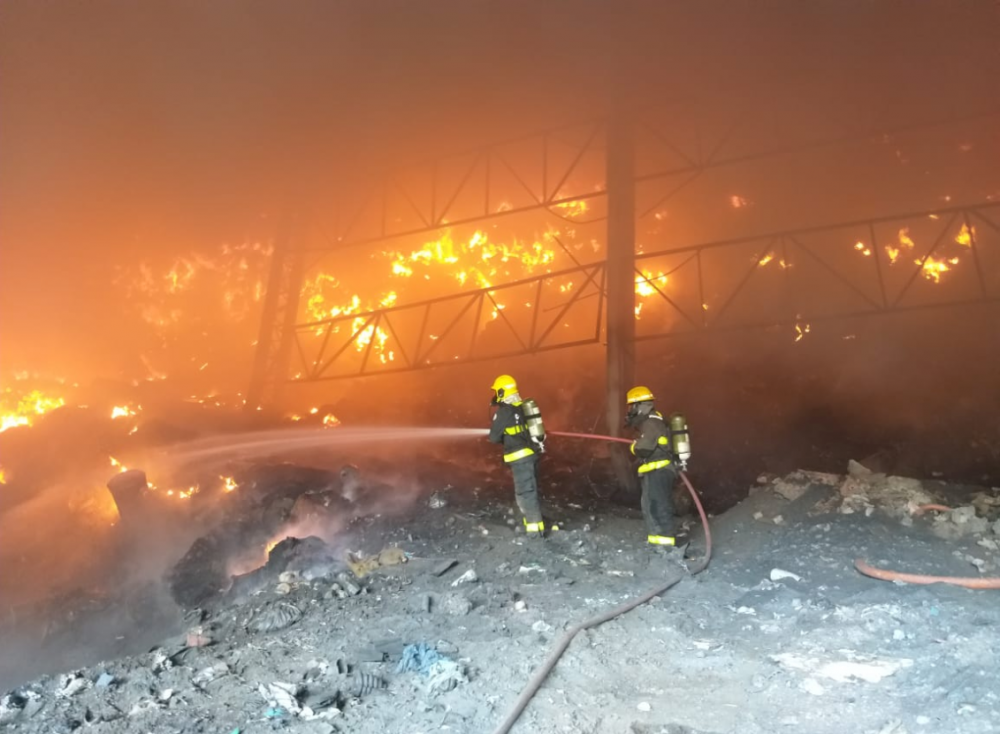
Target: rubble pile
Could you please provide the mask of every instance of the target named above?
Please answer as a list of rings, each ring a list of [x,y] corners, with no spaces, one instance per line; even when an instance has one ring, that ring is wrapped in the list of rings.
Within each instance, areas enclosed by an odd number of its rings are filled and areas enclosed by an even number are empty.
[[[257,568],[237,576],[203,603],[184,605],[183,624],[152,650],[20,684],[0,700],[0,727],[18,734],[83,731],[107,734],[147,731],[257,734],[274,731],[368,734],[385,732],[490,731],[496,726],[566,628],[634,598],[678,571],[677,559],[647,548],[638,507],[611,506],[585,494],[547,497],[546,510],[558,530],[542,543],[531,542],[518,525],[506,486],[490,492],[437,484],[405,519],[368,517],[332,539],[307,534],[280,538]],[[998,662],[992,637],[1000,612],[989,592],[888,583],[861,576],[851,564],[856,555],[921,573],[967,574],[973,556],[989,571],[999,502],[994,491],[889,476],[852,467],[843,475],[801,471],[782,477],[763,477],[745,500],[712,521],[717,553],[708,571],[621,617],[578,636],[518,725],[524,731],[652,732],[842,734],[845,716],[861,734],[995,731],[1000,725],[1000,701],[991,676]],[[703,543],[695,524],[691,533],[693,556]],[[714,693],[706,706],[705,685]]]

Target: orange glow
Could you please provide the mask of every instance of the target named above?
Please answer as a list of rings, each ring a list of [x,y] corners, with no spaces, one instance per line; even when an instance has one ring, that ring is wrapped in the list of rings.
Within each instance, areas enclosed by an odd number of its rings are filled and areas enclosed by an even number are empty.
[[[975,237],[975,227],[970,228],[967,224],[963,224],[961,230],[955,238],[956,243],[962,246],[971,247]]]
[[[335,427],[341,424],[340,420],[334,415],[332,414],[326,414],[323,419],[323,425],[326,427]]]
[[[764,267],[770,263],[774,258],[774,253],[768,253],[760,259],[757,264],[761,267]]]
[[[5,470],[1,465],[0,467],[0,484],[6,484],[6,474]]]
[[[224,484],[223,488],[226,493],[231,492],[237,489],[239,485],[233,477],[229,476],[220,476]]]
[[[872,252],[871,249],[862,242],[859,241],[854,244],[854,249],[859,252],[864,256],[867,257],[871,256]]]
[[[60,397],[53,397],[45,394],[39,390],[33,390],[20,397],[14,395],[10,387],[4,389],[3,395],[0,399],[0,432],[19,426],[30,426],[35,418],[45,413],[65,405],[65,400]]]

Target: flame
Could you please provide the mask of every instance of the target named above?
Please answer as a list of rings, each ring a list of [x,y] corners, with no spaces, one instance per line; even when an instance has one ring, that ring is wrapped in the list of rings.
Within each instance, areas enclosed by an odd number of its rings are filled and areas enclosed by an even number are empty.
[[[961,246],[971,247],[975,237],[975,227],[969,227],[968,224],[963,224],[961,229],[954,241]]]
[[[741,196],[737,195],[730,196],[730,205],[735,209],[744,208],[749,206],[749,201],[745,198]]]
[[[921,274],[927,279],[936,283],[940,283],[941,274],[950,270],[949,263],[953,264],[957,264],[959,258],[953,258],[949,261],[928,256],[923,262],[921,266]],[[921,260],[916,260],[916,264],[921,264]]]
[[[567,217],[573,218],[581,216],[589,210],[589,204],[584,200],[572,201],[555,204],[552,208],[556,210],[560,214]]]
[[[889,245],[885,245],[885,251],[889,259],[889,264],[894,265],[897,261],[899,257],[900,253],[900,248]]]
[[[6,474],[5,470],[3,466],[0,466],[0,485],[5,484],[6,484]]]
[[[764,267],[771,262],[774,258],[774,254],[769,252],[758,261],[757,266]]]
[[[558,233],[552,230],[531,242],[516,240],[510,243],[493,243],[485,231],[477,230],[466,240],[457,240],[449,228],[439,237],[408,253],[397,251],[384,251],[380,253],[386,266],[385,278],[411,279],[420,276],[428,282],[440,273],[455,280],[462,287],[489,288],[497,277],[517,277],[530,274],[539,268],[551,265],[556,257],[548,242]],[[306,302],[306,311],[311,321],[321,321],[341,316],[364,313],[397,305],[401,295],[395,290],[385,290],[380,296],[366,300],[356,293],[345,300],[335,298],[340,282],[329,273],[320,273],[304,284],[302,292]],[[355,334],[354,345],[358,353],[372,349],[382,363],[395,361],[395,353],[389,346],[389,333],[379,325],[367,324],[365,318],[359,316],[351,321],[351,333]],[[566,202],[574,205],[566,210],[581,213],[587,209],[583,202]],[[319,325],[314,332],[322,336],[325,327]],[[338,333],[342,327],[336,324],[332,329]],[[497,317],[495,308],[492,317]]]
[[[109,456],[110,465],[114,468],[116,468],[122,473],[128,471],[128,468],[119,461],[113,457]]]
[[[220,476],[220,478],[224,484],[223,488],[226,493],[232,492],[237,489],[239,485],[233,477],[229,476]]]
[[[661,272],[654,276],[650,271],[643,270],[641,274],[637,274],[635,278],[635,293],[640,296],[647,297],[657,293],[657,288],[662,289],[666,284],[668,280],[668,276]],[[638,315],[641,309],[637,308],[636,315]]]
[[[268,542],[265,548],[265,555],[269,555],[276,545],[285,538],[275,538]]]
[[[872,252],[870,248],[861,241],[857,241],[854,246],[854,249],[859,252],[864,256],[867,257],[871,256]]]
[[[123,417],[129,417],[137,415],[137,410],[127,405],[125,406],[114,406],[111,413],[111,419],[115,419]],[[141,406],[137,409],[141,411]]]
[[[909,228],[903,227],[898,232],[897,238],[900,245],[912,249],[914,248],[914,242],[909,236]]]
[[[21,397],[15,397],[10,387],[4,389],[4,394],[0,401],[0,432],[19,426],[30,426],[35,418],[45,413],[65,405],[64,398],[47,395],[39,390],[33,390]]]
[[[796,324],[795,327],[796,335],[794,341],[796,343],[802,340],[810,331],[810,324],[806,323],[804,324]]]
[[[335,427],[341,425],[341,422],[334,414],[330,413],[325,415],[323,419],[323,423],[324,427]]]

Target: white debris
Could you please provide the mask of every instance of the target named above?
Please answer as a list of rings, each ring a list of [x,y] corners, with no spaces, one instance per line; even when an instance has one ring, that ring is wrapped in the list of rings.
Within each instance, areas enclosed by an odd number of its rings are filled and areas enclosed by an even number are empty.
[[[553,627],[547,623],[541,620],[539,620],[532,624],[532,630],[537,633],[548,633],[553,631]]]
[[[651,712],[651,705],[647,702],[641,702],[637,705],[637,709],[641,712]]]
[[[441,509],[447,505],[447,501],[441,492],[434,492],[428,500],[428,506],[432,509]]]
[[[527,609],[527,604],[522,600],[517,600],[514,605],[514,609],[518,612],[525,612]]]
[[[770,656],[775,661],[787,668],[808,673],[815,677],[824,678],[843,683],[859,680],[871,683],[876,683],[902,669],[913,665],[913,661],[909,659],[890,660],[886,659],[872,659],[865,661],[854,659],[858,657],[851,651],[843,651],[849,659],[838,661],[824,661],[794,653],[783,653]]]
[[[197,686],[202,686],[212,681],[229,674],[230,670],[227,664],[223,661],[218,661],[212,665],[204,668],[194,675],[192,682]]]
[[[770,581],[775,582],[786,579],[790,579],[794,581],[801,581],[802,577],[794,573],[779,568],[775,568],[770,571]]]
[[[474,569],[469,569],[451,583],[451,587],[457,587],[469,583],[477,582],[479,578]]]
[[[265,686],[258,683],[258,692],[270,706],[282,708],[290,713],[297,715],[303,710],[298,698],[301,692],[300,687],[296,684],[281,682],[275,682]]]
[[[90,686],[90,682],[80,671],[76,671],[59,676],[59,687],[56,692],[57,698],[68,698],[73,696]]]

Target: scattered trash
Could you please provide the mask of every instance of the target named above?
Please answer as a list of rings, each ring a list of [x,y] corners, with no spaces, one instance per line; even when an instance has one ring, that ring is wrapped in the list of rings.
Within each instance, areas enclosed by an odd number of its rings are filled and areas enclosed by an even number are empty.
[[[368,695],[377,690],[383,689],[387,686],[385,680],[375,675],[364,673],[358,673],[352,677],[352,685],[347,692],[352,696],[356,698],[360,698]]]
[[[268,603],[253,615],[248,623],[248,628],[254,631],[264,633],[285,629],[302,618],[302,612],[298,607],[288,602],[279,601]]]
[[[192,677],[193,684],[200,687],[212,681],[227,675],[231,672],[227,663],[220,660],[212,665],[202,669]]]
[[[192,648],[204,647],[212,644],[214,640],[205,631],[200,625],[188,631],[186,635],[185,643],[187,647]]]
[[[431,572],[433,576],[440,577],[457,565],[458,561],[454,559],[447,559],[436,566]]]
[[[366,557],[353,553],[348,553],[347,564],[357,578],[362,578],[368,575],[378,568],[403,564],[408,561],[408,556],[404,550],[391,546],[384,549],[378,554]]]
[[[79,670],[59,676],[58,688],[55,694],[58,698],[68,698],[77,694],[90,686],[90,682]]]
[[[451,587],[457,587],[469,583],[473,583],[479,580],[478,576],[474,569],[469,569],[451,583]]]
[[[444,658],[436,649],[424,643],[405,645],[400,661],[397,665],[396,672],[400,673],[414,671],[426,676],[432,664]]]
[[[463,666],[456,662],[446,659],[441,659],[431,665],[428,676],[426,689],[429,695],[433,696],[450,691],[468,680]]]
[[[779,568],[775,568],[770,571],[770,581],[775,582],[786,579],[790,579],[794,581],[801,581],[802,577],[794,573]]]
[[[288,713],[297,715],[303,710],[299,698],[301,694],[301,688],[297,684],[281,682],[275,682],[268,685],[258,684],[258,692],[270,707],[265,714],[269,718],[281,718]]]
[[[842,683],[859,680],[871,683],[876,683],[902,669],[912,666],[914,661],[907,659],[890,660],[882,659],[858,660],[856,655],[850,651],[843,651],[849,659],[840,661],[825,661],[793,653],[782,653],[769,656],[775,661],[787,668],[799,671],[807,672],[816,677],[825,678]]]

